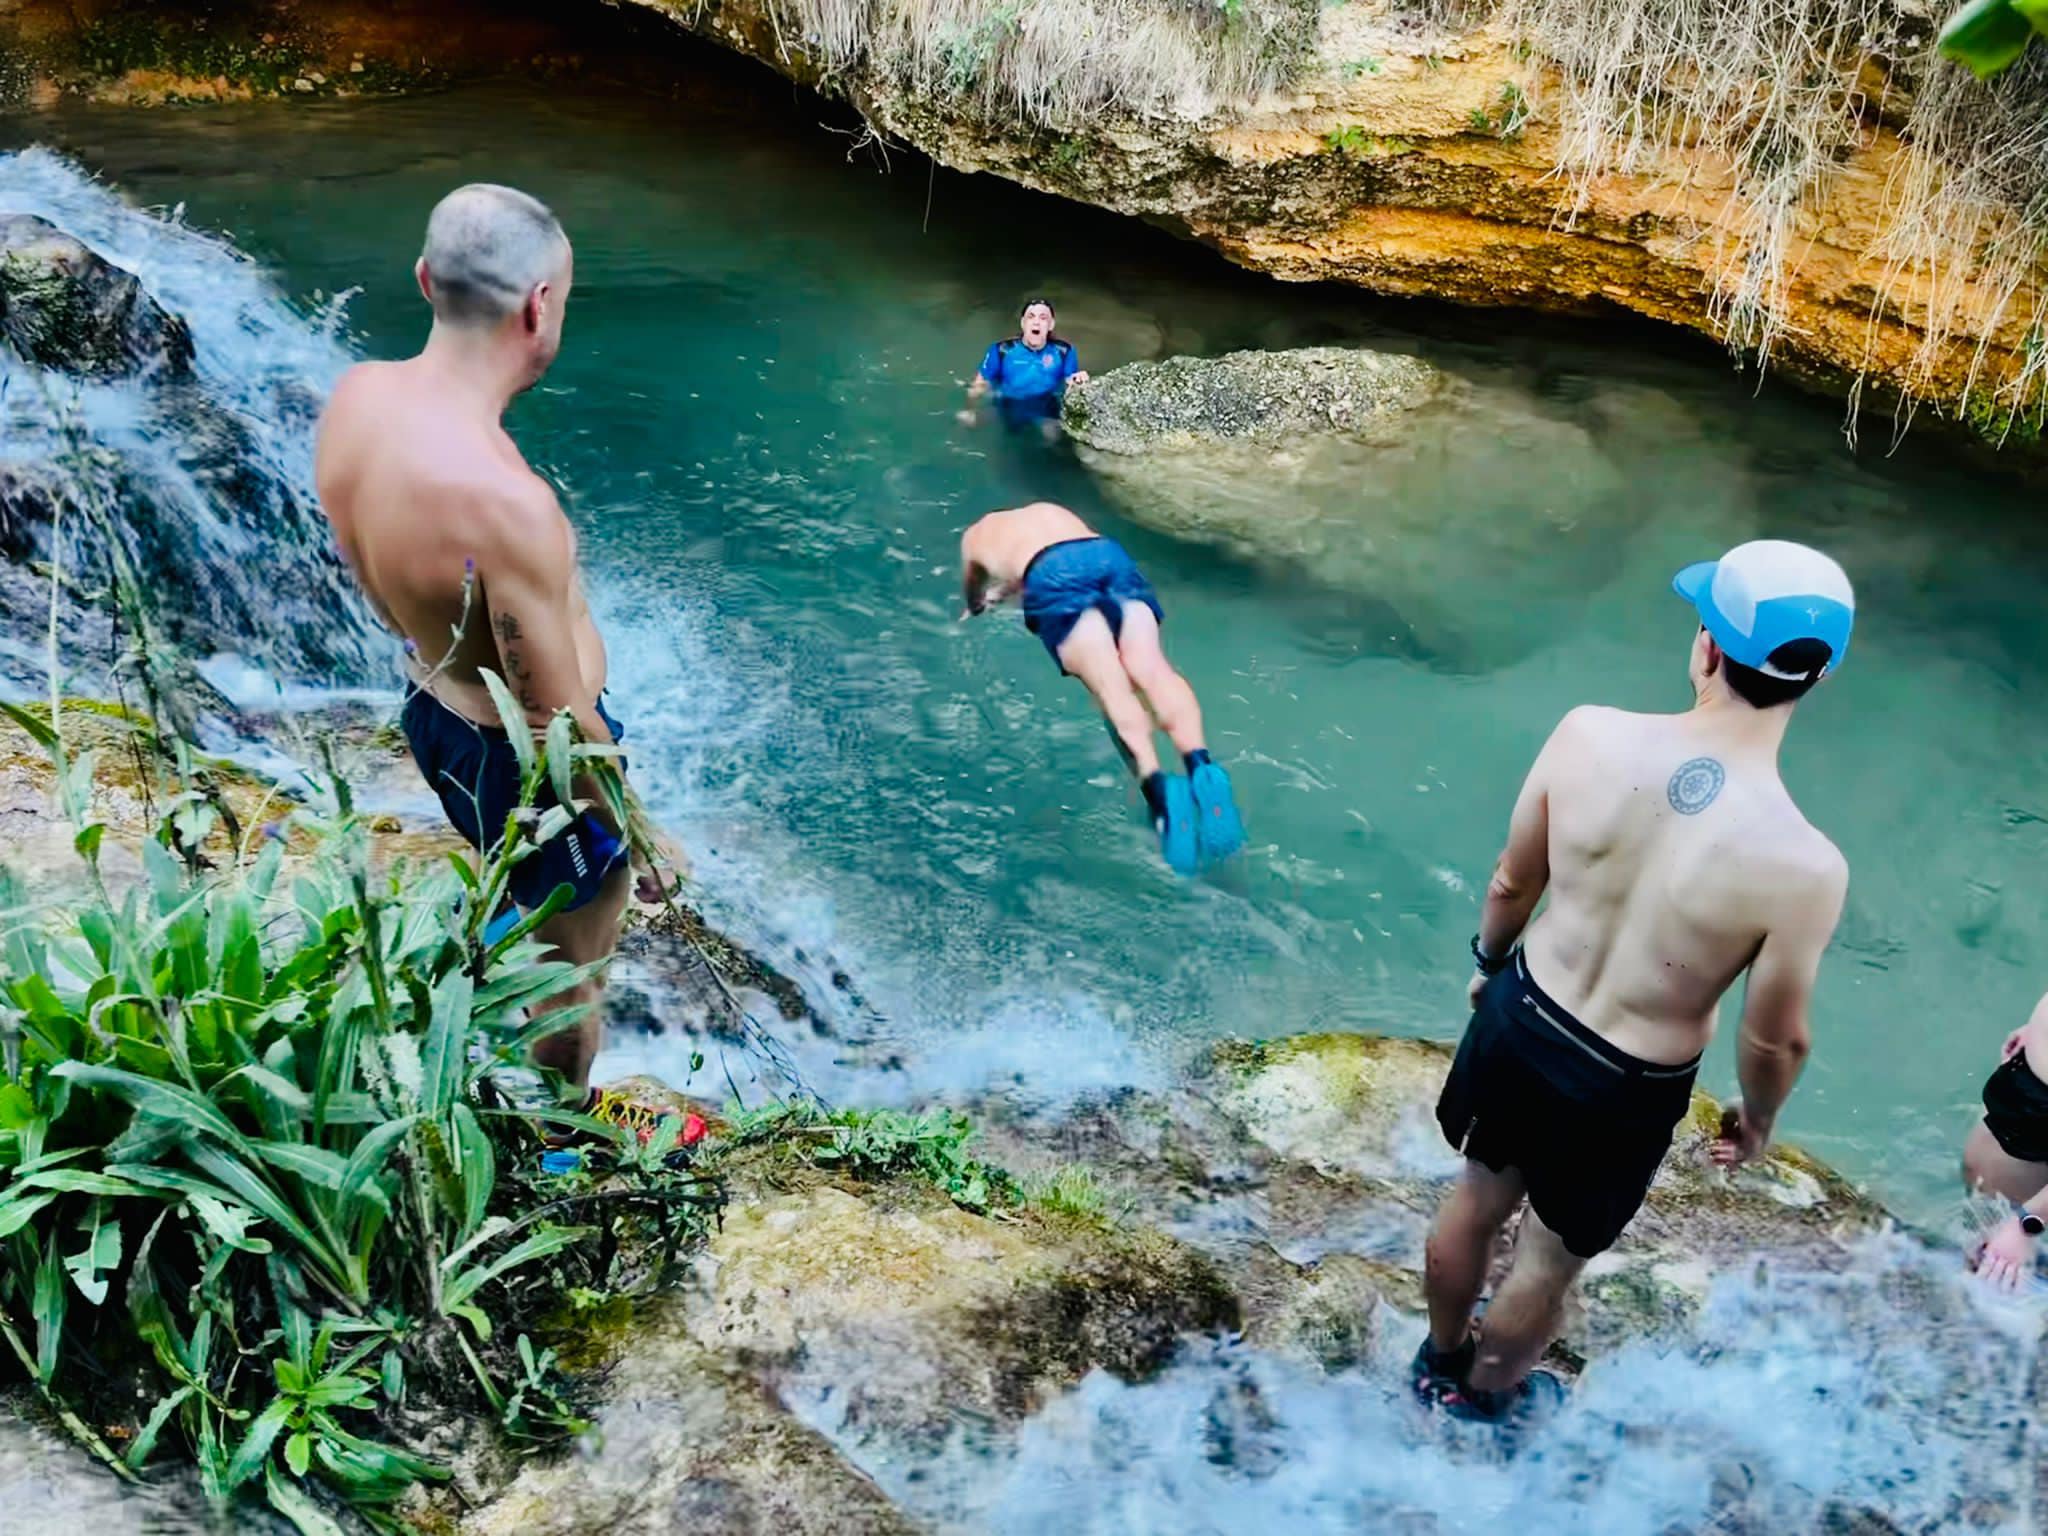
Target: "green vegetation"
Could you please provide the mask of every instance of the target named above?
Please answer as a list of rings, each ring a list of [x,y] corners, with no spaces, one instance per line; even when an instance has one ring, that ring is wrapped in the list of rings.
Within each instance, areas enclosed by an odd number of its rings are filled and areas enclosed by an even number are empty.
[[[1327,131],[1323,137],[1324,148],[1331,153],[1358,157],[1381,158],[1411,153],[1416,147],[1412,140],[1396,136],[1384,136],[1371,133],[1356,124]]]
[[[1026,1178],[1022,1185],[1024,1201],[1027,1205],[1070,1220],[1099,1225],[1109,1219],[1107,1197],[1092,1171],[1082,1165],[1067,1165],[1051,1172]]]
[[[830,1111],[809,1100],[795,1099],[736,1114],[730,1130],[734,1145],[777,1144],[810,1163],[865,1180],[909,1176],[926,1181],[963,1208],[981,1214],[1019,1205],[1024,1193],[1010,1174],[969,1157],[966,1149],[974,1134],[967,1117],[943,1109],[914,1114],[897,1111]]]
[[[1491,109],[1473,108],[1469,116],[1474,131],[1491,134],[1502,139],[1513,139],[1520,135],[1531,115],[1529,103],[1520,86],[1512,82],[1503,82],[1495,104]]]
[[[255,1489],[306,1532],[331,1532],[335,1500],[375,1517],[414,1481],[443,1474],[395,1442],[400,1408],[488,1413],[517,1435],[545,1438],[579,1424],[566,1383],[522,1331],[570,1285],[605,1288],[620,1279],[622,1245],[674,1249],[700,1228],[716,1191],[661,1164],[682,1130],[671,1118],[644,1147],[609,1127],[545,1108],[538,1114],[611,1139],[619,1168],[608,1177],[540,1178],[533,1115],[508,1109],[492,1075],[522,1067],[532,1040],[574,1021],[566,1012],[526,1016],[583,974],[545,956],[530,936],[566,890],[488,947],[481,936],[516,862],[568,821],[567,811],[521,812],[516,834],[492,861],[372,872],[368,832],[337,781],[338,814],[296,810],[285,821],[317,839],[317,853],[288,875],[283,830],[221,872],[199,860],[219,812],[196,791],[168,793],[136,887],[117,891],[100,864],[105,828],[90,817],[93,758],[66,750],[62,713],[9,708],[7,713],[49,751],[75,835],[87,895],[53,910],[0,899],[0,1033],[7,1060],[0,1092],[0,1337],[65,1423],[110,1466],[131,1474],[173,1443],[196,1460],[206,1491],[224,1503]],[[542,749],[526,746],[526,804],[548,778],[594,772],[623,809],[623,785],[597,750],[570,741],[565,716]],[[140,1390],[155,1404],[140,1426],[120,1418]]]
[[[1346,62],[1342,67],[1341,72],[1345,78],[1355,80],[1368,75],[1377,76],[1382,73],[1382,61],[1376,57],[1369,57]]]
[[[2037,36],[2048,34],[2048,0],[1970,0],[1952,15],[1938,36],[1941,53],[1968,67],[1981,78],[1988,78],[2004,71],[2018,61]]]

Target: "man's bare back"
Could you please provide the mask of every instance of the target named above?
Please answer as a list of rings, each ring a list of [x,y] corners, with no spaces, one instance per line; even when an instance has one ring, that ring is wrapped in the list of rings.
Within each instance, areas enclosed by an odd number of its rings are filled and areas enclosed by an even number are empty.
[[[532,686],[535,660],[517,645],[526,627],[514,612],[493,615],[489,575],[510,558],[523,568],[539,561],[559,569],[569,589],[566,681],[574,679],[568,706],[587,714],[607,682],[605,652],[575,573],[576,538],[550,487],[531,471],[501,424],[458,402],[426,359],[359,364],[337,386],[321,425],[316,464],[319,493],[342,552],[385,621],[409,642],[414,678],[457,712],[481,724],[496,725],[500,715],[479,675],[482,668],[500,669],[537,724],[545,725],[549,703]],[[584,723],[595,740],[610,740],[601,720]],[[555,673],[554,657],[539,664]]]
[[[1063,506],[1042,502],[989,513],[970,526],[962,539],[964,616],[977,614],[1017,595],[1030,562],[1045,549],[1057,543],[1094,537],[1094,532],[1079,516]]]
[[[1713,1033],[1720,998],[1770,943],[1817,957],[1839,910],[1847,869],[1837,849],[1799,813],[1777,772],[1775,752],[1746,745],[1698,714],[1659,716],[1588,706],[1566,716],[1539,759],[1530,782],[1547,804],[1548,904],[1522,938],[1529,969],[1547,991],[1592,1029],[1629,1053],[1653,1062],[1678,1063],[1697,1056]],[[1768,988],[1771,966],[1758,973]]]

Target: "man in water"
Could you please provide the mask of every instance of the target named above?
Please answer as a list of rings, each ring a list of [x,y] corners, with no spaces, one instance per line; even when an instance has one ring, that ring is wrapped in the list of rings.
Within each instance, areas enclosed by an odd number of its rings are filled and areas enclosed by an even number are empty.
[[[1167,863],[1179,873],[1192,873],[1202,861],[1224,859],[1243,845],[1244,833],[1227,774],[1207,752],[1199,706],[1191,686],[1165,659],[1158,630],[1164,614],[1154,590],[1119,543],[1097,535],[1071,511],[1047,502],[984,515],[962,537],[964,620],[1020,593],[1025,625],[1046,647],[1063,674],[1078,677],[1094,696],[1129,767],[1136,773]],[[1163,773],[1154,743],[1155,719],[1184,757],[1188,777]]]
[[[408,361],[361,363],[339,382],[321,420],[316,467],[319,495],[341,550],[382,619],[406,640],[410,687],[400,720],[420,771],[438,794],[451,823],[474,847],[494,849],[518,801],[521,772],[482,672],[500,673],[538,740],[558,711],[569,710],[586,742],[613,745],[621,732],[602,706],[607,660],[578,576],[575,534],[548,484],[529,468],[500,421],[512,399],[538,382],[558,352],[572,276],[571,245],[549,209],[511,188],[475,183],[452,192],[433,210],[414,275],[434,314],[424,351]],[[623,833],[586,777],[574,787],[589,809],[512,870],[511,896],[525,910],[539,907],[559,883],[571,887],[572,899],[537,930],[562,960],[585,966],[611,957],[632,881]],[[587,1008],[583,1020],[537,1045],[535,1059],[560,1073],[578,1100],[600,1107],[585,1088],[601,1034],[602,974],[553,997],[542,1009]],[[662,895],[661,877],[643,862],[639,884],[644,900]]]
[[[1436,1110],[1443,1132],[1467,1160],[1428,1237],[1426,1279],[1430,1331],[1414,1362],[1417,1395],[1462,1417],[1497,1419],[1563,1390],[1555,1378],[1532,1369],[1554,1335],[1566,1293],[1585,1263],[1612,1245],[1640,1205],[1683,1114],[1724,993],[1747,971],[1738,1062],[1743,1099],[1728,1112],[1712,1157],[1727,1169],[1761,1156],[1809,1049],[1808,1000],[1846,896],[1845,860],[1800,813],[1779,777],[1778,756],[1797,701],[1843,660],[1854,618],[1851,585],[1835,561],[1799,544],[1759,540],[1681,572],[1673,584],[1700,615],[1689,664],[1696,705],[1681,715],[1644,715],[1588,705],[1568,713],[1541,751],[1521,791],[1473,941],[1472,1015]],[[1502,1227],[1527,1199],[1512,1262],[1475,1336],[1473,1316]]]
[[[968,389],[969,407],[961,415],[970,424],[974,419],[973,404],[991,393],[999,410],[1010,423],[1039,421],[1051,434],[1068,382],[1086,383],[1089,375],[1079,367],[1077,354],[1071,343],[1053,334],[1054,308],[1048,300],[1032,299],[1020,311],[1020,334],[990,345]]]
[[[1972,1257],[1978,1273],[2003,1289],[2014,1290],[2034,1275],[2039,1238],[2048,1225],[2048,1081],[2041,1073],[2048,1065],[2048,995],[2037,1003],[2026,1024],[2005,1039],[2000,1065],[1985,1083],[1982,1095],[1985,1114],[1968,1139],[1964,1153],[1964,1175],[1967,1186],[2002,1197],[2013,1205],[2011,1215],[1994,1230]]]

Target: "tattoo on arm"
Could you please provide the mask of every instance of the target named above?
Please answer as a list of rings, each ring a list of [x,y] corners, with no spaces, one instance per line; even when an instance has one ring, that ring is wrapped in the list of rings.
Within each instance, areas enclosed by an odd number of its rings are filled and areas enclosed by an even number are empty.
[[[1719,761],[1710,757],[1698,757],[1682,763],[1673,773],[1667,785],[1667,800],[1674,810],[1683,815],[1695,815],[1705,810],[1718,796],[1725,783],[1725,769]]]
[[[523,630],[516,616],[508,612],[497,615],[493,624],[499,637],[499,647],[508,683],[512,686],[521,706],[530,711],[536,711],[541,707],[534,690],[532,671],[525,663],[517,642],[523,638]]]

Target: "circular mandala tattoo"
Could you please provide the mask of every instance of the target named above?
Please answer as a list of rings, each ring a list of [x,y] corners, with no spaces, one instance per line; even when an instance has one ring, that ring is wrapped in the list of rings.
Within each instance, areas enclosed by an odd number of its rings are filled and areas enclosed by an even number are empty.
[[[1673,809],[1684,815],[1699,814],[1716,799],[1725,782],[1725,771],[1719,761],[1709,757],[1699,757],[1681,764],[1672,774],[1667,787],[1667,797]]]

